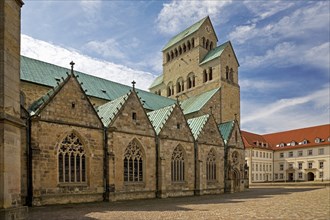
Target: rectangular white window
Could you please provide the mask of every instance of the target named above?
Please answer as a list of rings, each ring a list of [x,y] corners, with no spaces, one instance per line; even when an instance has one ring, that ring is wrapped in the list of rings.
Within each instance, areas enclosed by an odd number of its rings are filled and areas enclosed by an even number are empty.
[[[321,161],[319,163],[319,169],[323,169],[324,165],[324,163],[325,162]]]
[[[282,172],[284,169],[284,164],[280,164],[279,170],[280,169]]]
[[[308,162],[308,167],[309,169],[313,168],[313,162]]]
[[[319,150],[318,148],[318,153],[319,155],[323,155],[324,153],[324,148],[320,148]]]
[[[291,157],[293,157],[293,151],[290,151],[288,156]]]
[[[252,157],[254,157],[254,149],[252,152]]]
[[[303,173],[301,172],[298,173],[298,178],[301,179],[303,178]]]
[[[293,169],[293,163],[289,163],[289,168]]]
[[[256,164],[256,171],[258,171],[258,164]]]
[[[313,150],[311,149],[312,150],[308,150],[308,156],[314,155],[313,154]]]
[[[301,150],[299,151],[298,152],[298,157],[304,156],[303,155],[303,151]]]
[[[283,179],[284,177],[283,173],[280,173],[280,179]]]
[[[274,177],[276,181],[278,178],[278,174],[275,174]]]
[[[300,161],[298,164],[298,169],[301,170],[302,170],[302,163]]]
[[[283,158],[284,157],[284,153],[280,153],[280,158]]]
[[[319,172],[319,178],[323,178],[323,171],[321,172]]]
[[[256,157],[258,157],[258,151],[256,151]]]

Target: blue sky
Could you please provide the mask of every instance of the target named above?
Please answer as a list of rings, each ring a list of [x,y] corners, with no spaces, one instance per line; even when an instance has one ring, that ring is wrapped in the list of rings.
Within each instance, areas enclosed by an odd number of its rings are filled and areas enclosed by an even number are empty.
[[[162,72],[162,58],[161,49],[171,37],[206,16],[210,16],[219,40],[218,45],[228,40],[232,43],[240,64],[239,75],[241,90],[241,129],[255,132],[266,133],[330,123],[329,111],[330,89],[330,59],[329,54],[330,42],[330,1],[185,1],[78,1],[40,1],[26,0],[22,10],[22,54],[34,58],[59,65],[69,67],[69,61],[74,60],[76,69],[88,73],[126,84],[135,79],[139,88],[146,89],[157,75]]]

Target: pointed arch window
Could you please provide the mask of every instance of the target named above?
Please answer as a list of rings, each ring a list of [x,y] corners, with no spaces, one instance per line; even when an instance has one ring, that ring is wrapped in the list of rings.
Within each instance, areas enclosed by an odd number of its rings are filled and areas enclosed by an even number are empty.
[[[230,67],[226,66],[226,78],[228,81],[229,77],[229,68]]]
[[[207,156],[206,163],[206,175],[207,181],[215,181],[216,179],[216,174],[217,170],[216,163],[216,156],[214,151],[212,150],[210,150]]]
[[[185,51],[186,53],[186,47],[185,42],[182,47],[184,53]]]
[[[208,49],[209,49],[209,40],[207,39],[206,41],[205,48]]]
[[[208,76],[206,70],[203,70],[203,82],[207,82],[208,80]]]
[[[185,180],[185,166],[184,153],[182,147],[179,146],[175,148],[172,154],[171,163],[171,178],[172,182],[181,182]]]
[[[209,70],[209,78],[208,76],[209,80],[211,80],[213,79],[213,74],[212,67],[210,67]]]
[[[187,49],[190,50],[191,49],[191,45],[189,39],[187,42]]]
[[[127,182],[142,182],[143,180],[143,154],[141,148],[138,143],[134,140],[129,143],[129,144],[125,150],[123,164],[124,162],[124,181]]]
[[[58,178],[60,183],[82,183],[86,182],[86,156],[85,151],[83,145],[78,137],[73,133],[64,138],[59,148],[58,155]]]

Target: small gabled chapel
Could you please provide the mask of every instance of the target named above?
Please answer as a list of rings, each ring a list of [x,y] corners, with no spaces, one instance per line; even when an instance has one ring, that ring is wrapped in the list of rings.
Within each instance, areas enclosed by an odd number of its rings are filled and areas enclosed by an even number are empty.
[[[18,0],[9,0],[0,3],[0,17],[1,27],[0,50],[5,56],[0,56],[0,141],[0,219],[16,219],[26,212],[26,206],[38,206],[56,204],[125,200],[148,198],[160,198],[212,194],[242,191],[248,181],[245,170],[244,147],[239,126],[240,116],[240,92],[238,82],[238,62],[230,41],[217,46],[217,37],[209,17],[204,18],[171,39],[163,49],[163,72],[152,84],[149,92],[135,88],[135,81],[130,87],[74,70],[74,62],[69,69],[20,55],[20,9],[23,3]]]

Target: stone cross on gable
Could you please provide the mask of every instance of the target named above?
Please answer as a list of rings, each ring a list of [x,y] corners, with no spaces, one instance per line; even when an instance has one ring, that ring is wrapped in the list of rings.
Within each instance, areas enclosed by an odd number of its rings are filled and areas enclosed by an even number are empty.
[[[70,63],[71,67],[71,73],[73,73],[73,69],[75,64],[72,60]]]
[[[132,83],[133,89],[134,90],[135,90],[135,86],[136,82],[134,80],[130,83]]]

